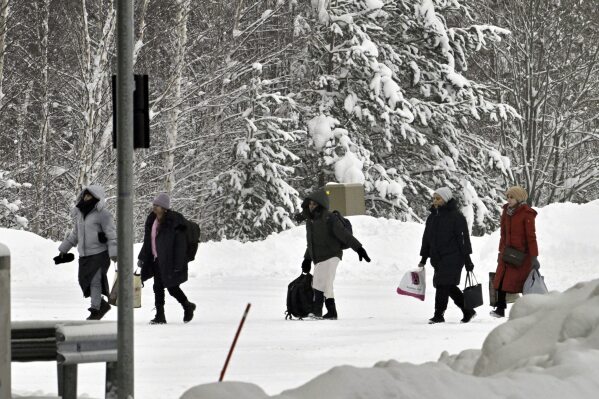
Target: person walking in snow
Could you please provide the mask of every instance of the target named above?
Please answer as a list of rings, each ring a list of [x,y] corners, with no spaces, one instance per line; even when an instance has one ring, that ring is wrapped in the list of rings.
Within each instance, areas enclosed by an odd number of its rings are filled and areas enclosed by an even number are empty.
[[[165,193],[159,193],[154,200],[152,210],[146,219],[143,244],[138,257],[138,265],[141,269],[142,282],[154,277],[153,289],[155,298],[156,315],[149,324],[167,324],[164,308],[165,302],[165,288],[182,306],[184,311],[183,322],[187,323],[193,319],[196,305],[188,300],[180,285],[188,280],[186,225],[184,217],[180,213],[170,210],[170,197]]]
[[[302,272],[310,273],[312,263],[314,263],[314,269],[312,286],[314,291],[312,318],[336,320],[338,316],[336,306],[333,286],[338,265],[342,258],[343,252],[341,245],[343,243],[357,252],[360,262],[363,258],[369,263],[371,260],[362,245],[344,226],[339,217],[329,211],[329,200],[325,191],[321,189],[307,196],[302,204],[302,212],[295,217],[297,221],[306,220],[306,228],[307,246],[302,264]],[[323,302],[328,312],[322,317]]]
[[[506,293],[521,293],[525,282],[532,268],[538,269],[540,265],[538,261],[538,249],[536,237],[535,222],[537,212],[526,203],[528,195],[525,189],[519,186],[513,186],[506,191],[507,202],[503,207],[500,224],[500,236],[498,262],[493,284],[497,294],[496,308],[490,312],[491,316],[500,318],[505,316],[506,302]],[[521,265],[512,265],[503,260],[504,253],[508,247],[524,253],[525,257]]]
[[[463,313],[462,323],[468,323],[476,314],[475,309],[464,309],[464,296],[458,286],[460,282],[462,270],[465,264],[467,271],[472,271],[474,267],[470,257],[472,252],[467,222],[463,214],[459,211],[451,190],[447,187],[441,187],[434,192],[432,202],[431,212],[426,221],[420,253],[421,259],[418,267],[424,267],[429,257],[434,270],[433,285],[436,289],[434,316],[429,320],[429,324],[441,323],[445,322],[444,315],[450,297]]]
[[[72,247],[77,246],[79,258],[78,281],[85,297],[91,297],[90,314],[86,320],[100,320],[111,309],[110,305],[102,296],[109,296],[109,289],[107,273],[112,259],[115,263],[117,259],[117,239],[116,230],[111,213],[106,209],[105,194],[103,188],[98,185],[90,185],[82,190],[76,201],[76,205],[71,212],[74,219],[74,227],[59,247],[60,254],[55,259],[56,264],[72,260],[74,255],[68,253]]]

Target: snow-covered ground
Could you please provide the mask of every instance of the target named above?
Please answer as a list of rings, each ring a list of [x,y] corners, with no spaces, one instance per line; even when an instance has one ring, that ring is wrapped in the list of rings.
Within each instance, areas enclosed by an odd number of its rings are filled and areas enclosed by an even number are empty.
[[[351,218],[354,230],[372,258],[372,263],[358,262],[356,253],[346,251],[336,282],[336,295],[340,319],[336,321],[284,321],[286,285],[300,273],[300,265],[305,247],[304,227],[296,228],[255,243],[223,242],[201,244],[199,258],[190,265],[190,279],[182,288],[198,306],[195,319],[189,324],[182,324],[182,308],[167,295],[167,326],[151,326],[146,323],[153,317],[153,293],[150,281],[143,290],[143,308],[135,310],[135,394],[141,399],[258,398],[379,398],[592,398],[599,390],[599,284],[599,241],[599,200],[584,205],[554,204],[538,210],[537,225],[541,270],[552,293],[546,296],[525,296],[513,306],[509,321],[490,318],[488,305],[478,308],[478,315],[470,324],[460,324],[461,313],[450,303],[445,324],[426,325],[433,312],[432,272],[427,274],[428,285],[426,302],[396,295],[395,289],[404,271],[418,264],[422,225],[361,216]],[[76,281],[76,262],[55,266],[51,258],[57,254],[57,243],[20,231],[0,229],[0,239],[12,252],[12,320],[80,319],[87,316],[88,301],[82,297]],[[17,395],[56,394],[56,367],[51,363],[13,363],[13,390]],[[488,273],[496,268],[498,232],[484,237],[473,237],[475,272],[487,295]],[[79,365],[79,396],[102,399],[104,373],[102,365]],[[253,304],[224,379],[228,383],[212,384],[217,381],[246,303]],[[115,308],[105,318],[116,321]]]

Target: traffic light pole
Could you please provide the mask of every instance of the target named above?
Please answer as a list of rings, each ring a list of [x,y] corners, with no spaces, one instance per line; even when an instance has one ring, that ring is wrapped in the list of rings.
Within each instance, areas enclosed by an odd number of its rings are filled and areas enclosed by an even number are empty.
[[[118,399],[134,399],[134,343],[133,292],[133,141],[133,26],[133,0],[116,0],[117,23],[117,132],[117,155],[118,193],[117,216],[118,252],[118,278],[119,282],[118,293],[118,365]]]

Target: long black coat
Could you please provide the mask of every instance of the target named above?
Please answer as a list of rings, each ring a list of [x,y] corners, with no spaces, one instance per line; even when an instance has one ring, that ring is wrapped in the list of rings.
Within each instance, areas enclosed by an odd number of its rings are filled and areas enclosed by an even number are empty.
[[[465,263],[466,256],[472,253],[471,245],[467,223],[465,218],[457,208],[457,202],[452,199],[442,207],[430,209],[431,213],[426,220],[425,230],[423,235],[420,255],[430,258],[434,271],[433,283],[435,287],[441,285],[459,285],[462,269]]]
[[[186,229],[185,221],[182,215],[173,211],[167,211],[162,222],[160,223],[157,234],[156,241],[159,268],[162,281],[165,288],[174,287],[188,280],[188,276]],[[145,224],[145,229],[143,245],[138,257],[143,263],[141,272],[142,282],[154,277],[153,267],[154,259],[151,248],[151,230],[156,216],[152,211],[147,218]]]

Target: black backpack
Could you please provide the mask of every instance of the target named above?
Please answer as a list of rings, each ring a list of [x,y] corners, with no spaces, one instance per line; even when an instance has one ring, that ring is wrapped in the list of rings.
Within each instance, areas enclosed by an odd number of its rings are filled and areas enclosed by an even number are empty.
[[[287,296],[287,307],[285,319],[292,319],[294,317],[301,319],[313,311],[313,296],[312,281],[313,277],[310,273],[302,274],[288,285]]]
[[[188,262],[193,261],[197,252],[199,244],[200,236],[200,228],[198,224],[192,221],[188,220],[184,218],[186,227],[185,231],[187,244],[187,250],[186,257]]]
[[[351,223],[348,219],[342,216],[337,210],[333,210],[330,217],[329,221],[332,223],[333,219],[331,218],[336,218],[340,220],[343,226],[349,233],[349,234],[353,235],[353,231]],[[349,248],[348,244],[340,240],[339,241],[341,245],[341,249],[344,250]]]

